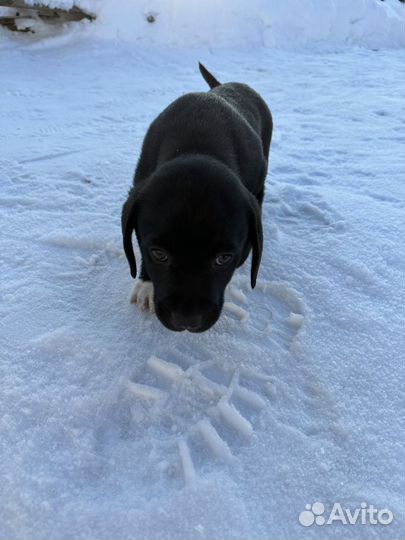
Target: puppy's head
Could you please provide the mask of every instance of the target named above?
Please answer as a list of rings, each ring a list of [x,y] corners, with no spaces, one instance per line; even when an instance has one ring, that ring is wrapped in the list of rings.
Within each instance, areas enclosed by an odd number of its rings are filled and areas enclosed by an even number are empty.
[[[125,252],[129,262],[132,276],[136,277],[136,264],[131,240],[132,230],[136,232],[146,272],[154,284],[156,314],[162,323],[171,330],[201,332],[210,328],[219,318],[223,303],[224,291],[235,269],[243,263],[252,248],[251,286],[255,286],[262,250],[262,232],[260,210],[258,202],[229,169],[212,158],[204,156],[183,156],[166,164],[144,182],[140,188],[132,190],[124,206],[122,220]]]

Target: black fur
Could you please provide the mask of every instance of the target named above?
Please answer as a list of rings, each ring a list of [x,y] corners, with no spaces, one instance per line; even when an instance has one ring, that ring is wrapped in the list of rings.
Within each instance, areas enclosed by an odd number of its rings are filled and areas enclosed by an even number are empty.
[[[175,100],[153,121],[145,137],[134,177],[134,184],[123,207],[122,224],[125,251],[133,278],[137,272],[131,237],[134,229],[142,253],[141,280],[153,280],[156,312],[163,325],[172,330],[205,331],[218,320],[223,304],[224,290],[236,268],[244,262],[252,249],[251,286],[255,286],[263,245],[261,211],[272,131],[272,118],[269,109],[259,94],[245,84],[235,83],[222,84],[200,64],[200,71],[211,88],[209,92],[189,93]],[[223,265],[218,265],[220,254],[232,255],[232,259]],[[156,262],[156,250],[165,257],[165,261]]]

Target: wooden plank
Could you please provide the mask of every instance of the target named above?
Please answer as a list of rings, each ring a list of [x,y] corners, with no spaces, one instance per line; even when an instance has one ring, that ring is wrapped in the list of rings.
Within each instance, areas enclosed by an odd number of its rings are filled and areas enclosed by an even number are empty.
[[[28,27],[24,28],[18,28],[16,24],[15,23],[15,19],[17,19],[13,16],[0,16],[0,25],[4,26],[10,30],[14,31],[23,32],[29,32],[32,30]],[[24,17],[27,18],[32,18],[30,17]]]
[[[84,19],[90,20],[91,21],[95,19],[95,15],[84,12],[83,10],[75,6],[68,10],[66,10],[59,8],[52,8],[40,4],[28,5],[22,0],[0,0],[0,7],[6,7],[16,9],[33,10],[43,19],[60,19],[60,21],[78,21]]]

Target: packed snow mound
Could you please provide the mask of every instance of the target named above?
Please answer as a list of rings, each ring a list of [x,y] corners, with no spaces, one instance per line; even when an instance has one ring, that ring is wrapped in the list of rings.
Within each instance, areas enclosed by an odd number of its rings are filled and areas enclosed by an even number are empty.
[[[99,37],[177,46],[255,47],[259,46],[288,49],[293,49],[316,45],[329,48],[351,45],[365,46],[370,48],[391,47],[403,47],[405,43],[404,5],[397,0],[253,0],[248,3],[244,0],[203,0],[140,0],[136,2],[129,0],[44,0],[43,4],[68,10],[76,5],[86,12],[97,16],[97,21],[89,29]],[[26,4],[35,4],[37,0],[26,0]]]
[[[199,45],[220,46],[261,46],[283,48],[294,48],[317,44],[332,46],[359,45],[372,48],[383,47],[402,47],[405,43],[404,5],[397,0],[305,0],[253,0],[249,2],[242,0],[203,0],[142,0],[135,2],[128,0],[112,0],[96,1],[82,0],[79,5],[98,14],[97,31],[104,35],[117,37],[127,40],[145,40],[153,43],[187,46]],[[62,0],[64,6],[70,0]]]

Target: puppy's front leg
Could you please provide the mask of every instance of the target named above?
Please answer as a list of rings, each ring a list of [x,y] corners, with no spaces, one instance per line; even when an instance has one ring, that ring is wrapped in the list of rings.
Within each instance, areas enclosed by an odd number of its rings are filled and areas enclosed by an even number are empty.
[[[153,284],[144,268],[144,264],[142,262],[140,275],[131,293],[130,300],[131,303],[136,303],[141,310],[145,311],[149,311],[151,313],[155,313],[154,296],[154,289]]]

